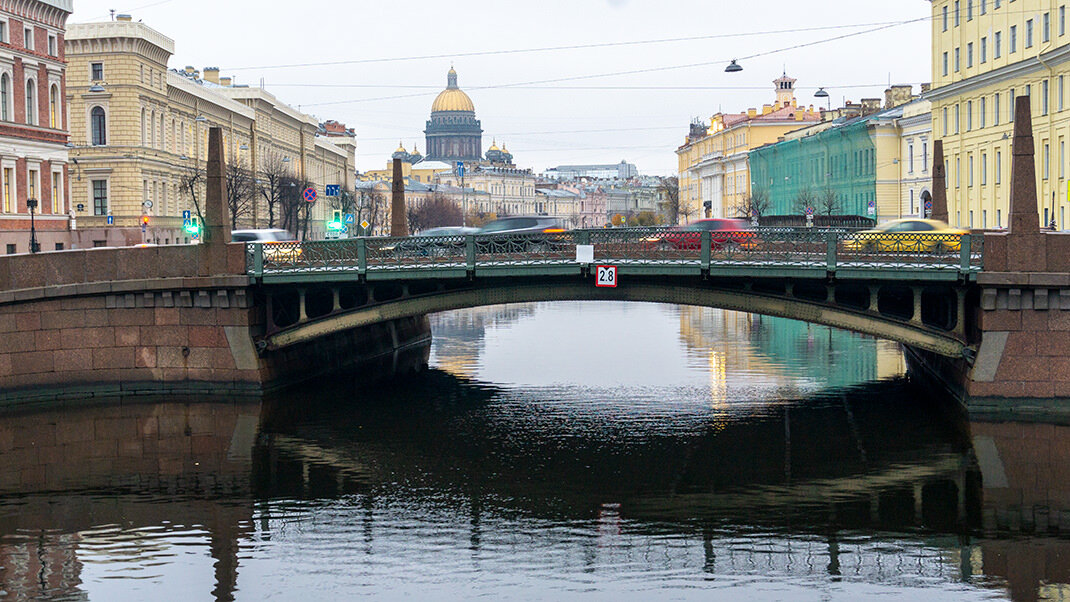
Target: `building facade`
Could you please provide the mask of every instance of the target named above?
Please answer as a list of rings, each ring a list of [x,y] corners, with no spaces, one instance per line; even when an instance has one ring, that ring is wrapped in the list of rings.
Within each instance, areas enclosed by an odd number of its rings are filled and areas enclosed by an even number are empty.
[[[943,140],[946,173],[949,219],[952,225],[976,228],[1004,228],[1008,222],[1014,98],[1030,96],[1037,163],[1038,223],[1070,229],[1067,193],[1067,140],[1070,136],[1070,103],[1066,97],[1070,69],[1070,38],[1068,34],[1066,3],[1062,0],[932,0],[932,66],[933,88],[931,92],[933,135]]]
[[[451,67],[448,76],[447,88],[440,93],[433,103],[430,118],[427,122],[425,131],[427,159],[452,164],[458,162],[479,161],[482,157],[482,130],[480,121],[476,118],[474,105],[469,96],[458,87],[456,71]]]
[[[269,172],[295,185],[284,191],[292,204],[299,194],[296,182],[307,182],[323,194],[328,183],[352,189],[355,143],[351,136],[316,137],[321,125],[316,119],[292,109],[263,89],[234,86],[214,68],[206,68],[203,76],[191,66],[180,71],[167,69],[175,43],[158,31],[122,15],[116,21],[73,25],[65,43],[71,66],[68,79],[74,176],[71,187],[72,201],[79,224],[75,237],[80,247],[131,245],[136,243],[183,244],[194,242],[184,227],[185,211],[195,217],[203,206],[208,132],[212,126],[223,129],[224,152],[228,164],[247,169],[251,181],[265,180]],[[260,189],[252,189],[238,214],[238,227],[282,227],[277,205],[269,206]],[[309,237],[321,238],[330,203],[326,200],[302,209],[308,212]]]
[[[611,178],[626,179],[637,177],[640,173],[635,165],[623,160],[617,164],[568,165],[562,165],[547,169],[545,173],[547,178],[562,180],[574,180],[582,178],[601,179],[607,179]]]
[[[454,187],[469,188],[479,194],[474,198],[463,197],[462,202],[462,210],[466,216],[473,214],[493,214],[498,217],[513,215],[530,215],[538,213],[536,206],[537,197],[535,186],[536,180],[531,170],[480,163],[472,165],[464,171],[464,176],[459,175],[458,170],[436,174],[436,183]]]
[[[900,141],[900,159],[898,163],[900,184],[900,215],[904,217],[927,217],[926,204],[932,200],[932,127],[931,102],[919,99],[909,103],[903,107],[903,116],[898,120]]]
[[[703,135],[697,135],[694,123],[685,144],[676,150],[678,157],[681,207],[692,209],[698,206],[709,207],[711,217],[731,217],[737,215],[750,193],[751,176],[747,157],[750,150],[775,142],[786,133],[820,121],[822,116],[812,108],[798,107],[794,94],[795,79],[785,75],[773,81],[775,88],[775,102],[771,105],[764,105],[760,111],[753,108],[741,114],[715,114]]]
[[[78,225],[70,214],[68,183],[68,125],[67,120],[65,36],[66,22],[73,9],[71,0],[32,0],[0,3],[0,252],[9,254],[31,252],[31,229],[41,251],[61,250],[72,247],[71,230]]]

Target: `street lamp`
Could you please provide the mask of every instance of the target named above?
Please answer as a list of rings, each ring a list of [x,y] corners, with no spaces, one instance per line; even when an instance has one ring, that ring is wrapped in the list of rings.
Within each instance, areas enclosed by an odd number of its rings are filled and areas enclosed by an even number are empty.
[[[831,98],[828,92],[822,87],[814,94],[814,98],[828,98],[828,107],[831,112]]]
[[[729,65],[725,68],[725,72],[729,73],[733,73],[742,71],[744,69],[739,65],[737,64],[737,60],[733,59]]]
[[[40,252],[40,246],[37,240],[36,235],[34,216],[35,209],[37,208],[38,200],[30,197],[26,202],[28,209],[30,213],[31,221],[30,253],[36,253]]]

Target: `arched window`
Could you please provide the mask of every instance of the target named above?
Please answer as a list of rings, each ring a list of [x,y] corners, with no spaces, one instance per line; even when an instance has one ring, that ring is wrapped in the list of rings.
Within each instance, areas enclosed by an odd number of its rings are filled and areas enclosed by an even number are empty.
[[[91,134],[92,138],[91,143],[95,146],[102,146],[107,144],[106,125],[106,115],[104,109],[99,106],[95,106],[91,111],[90,117],[91,125]]]
[[[156,145],[156,117],[154,109],[153,111],[150,111],[149,124],[149,146],[154,148]],[[151,69],[150,74],[151,76]]]
[[[59,100],[58,87],[55,85],[51,85],[49,93],[49,119],[50,127],[54,129],[59,129]]]
[[[161,112],[159,119],[159,129],[158,127],[159,135],[158,146],[157,146],[160,150],[164,149],[166,143],[165,136],[165,115]]]
[[[145,147],[147,140],[147,132],[146,113],[146,109],[142,108],[141,113],[141,145]]]
[[[5,72],[0,78],[0,118],[4,121],[10,121],[10,77]]]
[[[26,83],[26,120],[27,124],[33,125],[37,124],[36,88],[34,79],[28,79]]]

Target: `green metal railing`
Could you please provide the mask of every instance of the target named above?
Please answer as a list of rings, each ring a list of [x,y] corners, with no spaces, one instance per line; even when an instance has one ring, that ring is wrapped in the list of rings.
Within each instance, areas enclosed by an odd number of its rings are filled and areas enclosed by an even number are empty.
[[[410,277],[416,272],[429,277],[470,276],[480,272],[513,275],[548,273],[577,273],[596,264],[615,264],[624,272],[678,274],[721,272],[774,275],[785,270],[859,274],[863,272],[884,273],[895,279],[895,273],[929,274],[945,280],[979,273],[983,266],[983,236],[921,233],[884,233],[807,229],[762,229],[739,232],[684,231],[660,228],[627,228],[527,234],[486,234],[428,237],[366,237],[334,241],[247,243],[247,272],[255,278],[336,276],[350,274],[379,279]],[[577,247],[592,246],[594,261],[590,264],[577,262]]]

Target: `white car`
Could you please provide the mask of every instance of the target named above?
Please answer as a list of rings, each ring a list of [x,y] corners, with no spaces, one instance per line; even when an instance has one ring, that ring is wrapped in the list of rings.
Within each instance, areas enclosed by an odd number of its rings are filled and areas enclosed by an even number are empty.
[[[232,242],[258,242],[263,244],[263,255],[266,262],[292,262],[301,257],[302,250],[294,236],[288,231],[281,229],[245,229],[231,231]]]

